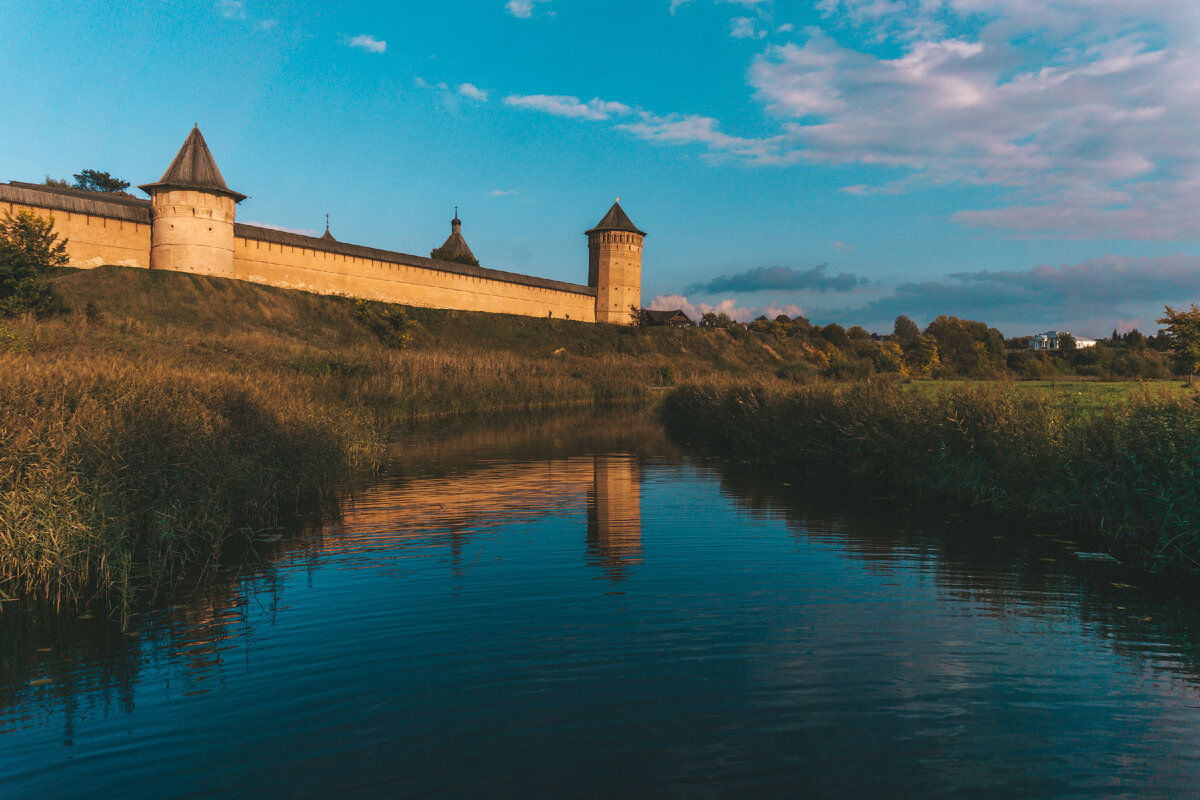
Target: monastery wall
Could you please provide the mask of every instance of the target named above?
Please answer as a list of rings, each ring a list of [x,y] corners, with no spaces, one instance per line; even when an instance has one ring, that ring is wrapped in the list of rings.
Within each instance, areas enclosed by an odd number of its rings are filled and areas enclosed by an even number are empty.
[[[595,322],[595,292],[587,287],[367,248],[239,224],[235,225],[233,278],[322,294],[337,294],[415,306],[572,319]]]
[[[628,323],[631,307],[640,306],[642,242],[643,236],[616,202],[597,226],[588,232],[590,257],[588,286],[479,267],[462,236],[456,211],[451,238],[437,251],[446,261],[339,242],[328,232],[318,237],[236,222],[237,205],[247,197],[228,188],[199,130],[195,126],[160,181],[140,186],[151,200],[61,186],[13,182],[0,185],[0,212],[16,213],[26,210],[54,221],[55,232],[66,240],[71,267],[88,268],[108,264],[205,274],[330,295],[340,295],[414,306],[571,319],[586,322]]]
[[[19,211],[28,211],[40,217],[53,219],[55,233],[68,240],[67,250],[72,267],[89,268],[105,264],[147,268],[150,264],[151,229],[148,205],[144,208],[131,204],[104,204],[93,202],[78,203],[79,210],[48,207],[67,205],[72,198],[52,197],[50,202],[42,204],[34,193],[0,185],[0,217],[6,212],[15,216]]]

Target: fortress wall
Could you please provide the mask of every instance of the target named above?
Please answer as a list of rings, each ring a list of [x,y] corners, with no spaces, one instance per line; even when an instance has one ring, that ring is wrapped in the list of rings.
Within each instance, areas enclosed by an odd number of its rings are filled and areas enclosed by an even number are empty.
[[[240,279],[286,288],[299,289],[322,294],[338,294],[416,306],[514,314],[539,317],[553,316],[588,322],[595,322],[595,296],[562,289],[502,280],[466,270],[459,272],[323,250],[314,237],[312,247],[274,242],[239,235],[234,238],[234,276]]]
[[[148,221],[140,222],[74,211],[48,208],[0,199],[0,217],[5,212],[15,215],[18,211],[27,211],[43,218],[53,218],[55,233],[66,239],[70,265],[77,268],[90,268],[105,264],[148,268],[150,261],[151,227]]]

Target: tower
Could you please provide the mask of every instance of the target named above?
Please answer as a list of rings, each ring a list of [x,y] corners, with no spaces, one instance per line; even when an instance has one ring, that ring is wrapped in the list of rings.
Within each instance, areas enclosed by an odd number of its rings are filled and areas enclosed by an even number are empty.
[[[150,268],[164,269],[230,277],[234,275],[233,259],[235,206],[247,197],[228,188],[197,126],[192,130],[160,181],[138,187],[151,195],[151,239]]]
[[[587,231],[589,250],[589,272],[588,285],[596,288],[596,321],[626,324],[631,321],[631,307],[640,307],[641,268],[643,239],[647,235],[635,226],[619,205],[619,197],[602,220],[592,229]]]

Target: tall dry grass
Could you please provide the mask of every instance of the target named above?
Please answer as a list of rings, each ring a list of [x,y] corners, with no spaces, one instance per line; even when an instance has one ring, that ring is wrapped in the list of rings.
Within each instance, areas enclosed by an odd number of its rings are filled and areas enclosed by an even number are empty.
[[[938,392],[915,391],[897,384],[815,385],[793,389],[725,382],[677,388],[664,402],[663,413],[670,431],[685,438],[708,442],[724,453],[868,488],[884,487],[942,496],[1008,513],[1036,513],[1094,526],[1111,536],[1115,547],[1157,565],[1200,566],[1200,408],[1193,399],[1180,400],[1148,391],[1124,404],[1085,411],[1076,403],[1002,384],[949,386]]]
[[[104,268],[64,275],[55,287],[68,314],[48,319],[0,319],[0,595],[75,603],[95,598],[122,602],[152,596],[190,569],[218,558],[232,536],[275,524],[282,511],[330,495],[349,472],[379,453],[400,426],[435,417],[523,412],[647,402],[671,379],[760,369],[775,358],[754,342],[736,342],[722,331],[637,330],[605,325],[423,309],[368,315],[353,301],[194,275]],[[405,317],[412,323],[403,337],[379,335],[379,320]]]

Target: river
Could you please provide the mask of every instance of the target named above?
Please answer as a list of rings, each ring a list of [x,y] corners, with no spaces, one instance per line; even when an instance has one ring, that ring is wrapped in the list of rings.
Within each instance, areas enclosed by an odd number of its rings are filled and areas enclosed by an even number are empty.
[[[808,490],[786,476],[763,477],[737,465],[688,456],[671,444],[650,417],[629,414],[453,429],[399,441],[382,470],[347,493],[335,520],[266,533],[256,555],[231,562],[128,624],[6,603],[0,617],[0,797],[90,797],[929,797],[1194,797],[1200,794],[1200,599],[1177,583],[1087,555],[1102,546],[1066,531],[882,498]]]

